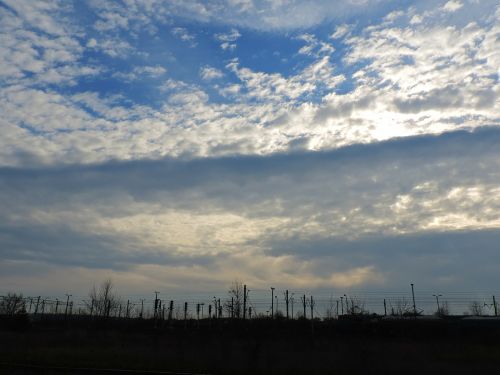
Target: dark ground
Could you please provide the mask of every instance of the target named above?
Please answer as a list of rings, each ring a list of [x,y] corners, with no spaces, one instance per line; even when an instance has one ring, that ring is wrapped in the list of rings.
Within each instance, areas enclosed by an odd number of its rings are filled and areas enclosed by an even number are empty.
[[[185,322],[179,321],[155,327],[153,321],[117,319],[104,321],[92,321],[87,318],[72,318],[68,320],[50,316],[41,321],[30,321],[19,317],[17,321],[5,317],[0,320],[0,374],[145,374],[149,371],[165,371],[173,373],[254,374],[459,374],[500,373],[500,320],[390,320],[379,320],[315,322],[313,329],[310,321],[272,321],[267,319],[247,321],[210,320]],[[134,370],[139,372],[91,370],[87,368]]]

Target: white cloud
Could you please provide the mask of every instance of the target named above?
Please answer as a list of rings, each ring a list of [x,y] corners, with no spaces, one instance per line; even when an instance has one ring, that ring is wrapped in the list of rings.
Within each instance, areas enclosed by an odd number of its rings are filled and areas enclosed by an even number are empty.
[[[75,31],[64,16],[64,8],[56,2],[32,2],[21,1],[13,3],[8,2],[9,7],[0,7],[0,79],[7,84],[22,84],[27,85],[48,83],[52,84],[73,85],[78,77],[95,74],[100,69],[92,66],[83,66],[79,61],[84,49],[75,35]]]
[[[113,38],[110,38],[97,41],[96,40],[96,44],[92,43],[95,47],[92,47],[101,51],[105,54],[111,57],[115,58],[119,58],[123,59],[128,57],[132,53],[135,51],[135,48],[127,41],[121,39]]]
[[[446,3],[443,7],[443,11],[444,10],[448,12],[454,12],[463,7],[463,3],[459,0],[451,0],[447,2]]]
[[[233,28],[229,32],[225,33],[223,33],[215,34],[215,39],[221,42],[234,42],[239,39],[241,35],[238,30]]]
[[[189,32],[186,28],[180,27],[176,27],[171,29],[171,33],[177,38],[182,41],[189,44],[191,48],[192,47],[195,47],[197,44],[195,40],[195,36],[190,33]]]
[[[352,29],[352,25],[344,24],[337,26],[334,32],[330,37],[330,38],[335,39],[340,39],[348,35]]]
[[[123,80],[128,81],[133,81],[141,78],[142,77],[150,77],[155,78],[159,77],[163,75],[167,72],[167,69],[159,65],[154,66],[137,66],[132,69],[132,71],[126,73],[121,71],[113,73],[113,77]]]
[[[213,67],[207,66],[205,66],[200,69],[200,75],[202,79],[208,81],[221,78],[224,76],[223,72]]]
[[[97,162],[112,159],[126,160],[140,158],[215,156],[237,154],[264,154],[298,149],[325,150],[358,143],[366,143],[422,134],[438,134],[446,131],[498,124],[498,28],[493,19],[454,27],[449,19],[427,17],[424,22],[412,26],[409,21],[417,12],[413,9],[398,17],[398,24],[384,24],[366,28],[361,34],[344,37],[348,52],[343,63],[355,67],[353,90],[337,92],[339,85],[349,78],[337,72],[335,62],[329,58],[330,48],[312,34],[302,34],[301,38],[310,47],[310,63],[291,75],[264,72],[249,68],[236,59],[228,63],[228,81],[214,87],[228,100],[224,103],[212,103],[202,87],[177,80],[167,80],[160,87],[160,97],[166,105],[156,108],[127,104],[122,100],[108,101],[105,110],[94,111],[81,100],[67,100],[55,90],[31,89],[33,82],[70,83],[83,75],[98,74],[99,68],[79,65],[78,61],[85,48],[74,37],[66,36],[52,40],[21,29],[22,20],[8,16],[2,26],[7,27],[2,45],[8,50],[2,54],[5,79],[18,85],[3,94],[1,104],[10,139],[16,134],[22,134],[15,142],[17,148],[30,151],[47,162]],[[162,77],[165,68],[157,65],[143,65],[110,74],[129,80],[143,76]],[[11,144],[4,140],[0,163],[7,166],[22,163],[26,156],[16,153]],[[203,80],[220,78],[222,72],[205,65],[198,73]],[[28,110],[32,96],[40,100],[39,116],[30,116]],[[104,34],[82,39],[95,48],[101,48]],[[219,41],[236,41],[241,34],[236,30],[219,35]],[[42,55],[38,46],[51,50]],[[32,144],[44,145],[33,149]],[[102,96],[90,93],[100,100]]]
[[[305,41],[306,45],[299,49],[298,53],[310,56],[314,56],[317,57],[326,55],[330,55],[336,50],[331,44],[318,40],[314,35],[310,34],[301,34],[297,39]]]
[[[220,45],[223,50],[227,50],[232,51],[237,47],[236,41],[241,37],[241,35],[238,30],[233,28],[229,32],[225,33],[214,34],[214,38],[217,40],[222,43]]]

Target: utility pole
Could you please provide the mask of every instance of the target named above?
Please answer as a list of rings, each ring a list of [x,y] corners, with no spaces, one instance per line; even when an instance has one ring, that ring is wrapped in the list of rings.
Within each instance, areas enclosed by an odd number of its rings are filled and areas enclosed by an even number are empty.
[[[439,297],[443,296],[440,294],[437,295],[435,294],[432,295],[436,298],[437,307],[437,311],[438,315],[442,312],[441,311],[439,303]]]
[[[216,318],[220,318],[219,304],[217,299],[214,295],[214,317]]]
[[[337,298],[336,303],[336,314],[338,320],[339,313],[338,315],[339,311],[339,301]]]
[[[289,317],[289,294],[288,290],[286,290],[285,295],[286,311],[286,318],[288,321]]]
[[[172,320],[173,308],[173,304],[174,304],[173,300],[171,300],[169,306],[168,320],[170,321]]]
[[[38,312],[39,305],[40,299],[41,298],[39,295],[37,298],[37,301],[34,314],[35,316]]]
[[[69,299],[72,295],[70,294],[65,294],[67,297],[65,312],[65,316],[67,316],[68,311]]]
[[[155,293],[154,312],[154,318],[157,318],[158,304],[158,294],[161,293],[157,291],[153,292]]]
[[[306,295],[304,294],[302,298],[303,308],[303,313],[304,319],[307,319],[306,312]]]
[[[492,296],[493,301],[494,313],[496,317],[497,315],[497,306],[495,296]]]
[[[346,294],[344,294],[345,301],[346,307],[346,314],[349,315],[349,309],[348,298]]]
[[[144,306],[144,299],[141,299],[141,307],[140,316],[141,320],[143,318]]]
[[[58,313],[58,309],[59,301],[60,300],[56,299],[56,303],[55,312],[56,316]]]
[[[271,289],[271,318],[274,318],[274,292],[275,288],[273,287],[269,288]]]
[[[341,303],[341,315],[344,315],[344,307],[343,300],[343,296],[340,297]]]
[[[414,286],[414,285],[415,284],[411,283],[412,295],[413,303],[414,315],[416,319],[417,313],[416,305],[415,301]]]
[[[314,318],[313,314],[314,304],[313,297],[311,294],[310,299],[310,304],[311,320],[315,319]]]
[[[243,303],[243,319],[246,319],[247,301],[247,287],[245,283],[244,288],[244,298]]]
[[[387,316],[387,311],[386,300],[385,297],[383,303],[384,301],[384,316]]]

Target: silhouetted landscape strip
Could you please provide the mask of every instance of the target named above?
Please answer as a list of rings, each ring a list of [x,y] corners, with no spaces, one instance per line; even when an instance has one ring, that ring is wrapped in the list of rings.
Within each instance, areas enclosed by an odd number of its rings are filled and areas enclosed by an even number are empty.
[[[0,367],[6,367],[22,369],[23,368],[27,369],[44,370],[58,370],[63,371],[94,372],[104,372],[114,374],[112,373],[129,374],[140,374],[177,375],[211,375],[207,373],[176,372],[145,370],[118,369],[102,368],[75,367],[57,366],[36,365],[30,364],[14,363],[4,362],[0,362]]]

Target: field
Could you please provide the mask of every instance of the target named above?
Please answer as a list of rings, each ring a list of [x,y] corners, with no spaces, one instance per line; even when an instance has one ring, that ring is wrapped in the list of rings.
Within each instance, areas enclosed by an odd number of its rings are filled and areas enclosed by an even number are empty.
[[[462,320],[398,319],[391,320],[371,319],[355,320],[349,319],[326,321],[254,319],[250,321],[217,319],[163,322],[151,320],[127,319],[90,320],[83,317],[73,317],[69,320],[47,317],[43,320],[33,321],[21,318],[15,319],[5,317],[2,321],[0,336],[0,372],[5,374],[90,374],[167,372],[174,373],[235,374],[299,373],[308,374],[475,374],[485,371],[500,372],[500,321],[495,319]]]

